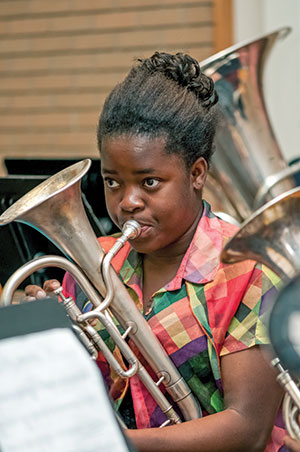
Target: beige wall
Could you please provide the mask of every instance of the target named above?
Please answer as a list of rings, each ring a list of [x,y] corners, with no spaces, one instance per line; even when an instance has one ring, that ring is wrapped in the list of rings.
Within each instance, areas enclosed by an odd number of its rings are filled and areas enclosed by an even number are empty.
[[[1,0],[0,5],[0,162],[6,157],[97,157],[97,149],[95,136],[98,116],[106,94],[126,74],[135,57],[148,56],[156,50],[189,52],[200,61],[214,52],[215,14],[215,1],[193,0],[53,0]]]
[[[287,26],[291,28],[291,32],[283,39],[276,42],[266,62],[263,76],[265,101],[270,120],[273,127],[274,133],[283,154],[288,162],[294,159],[299,159],[300,155],[299,143],[300,139],[300,117],[299,113],[300,95],[300,4],[299,0],[257,0],[250,2],[246,0],[234,0],[233,4],[234,18],[234,41],[237,42],[259,36]]]

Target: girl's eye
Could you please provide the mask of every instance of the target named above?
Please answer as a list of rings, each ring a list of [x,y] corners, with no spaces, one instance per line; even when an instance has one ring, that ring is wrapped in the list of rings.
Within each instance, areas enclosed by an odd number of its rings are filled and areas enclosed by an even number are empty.
[[[157,186],[159,183],[160,182],[156,179],[152,178],[148,178],[144,180],[144,186],[147,188],[153,188],[157,187]]]
[[[119,183],[115,180],[110,178],[105,178],[104,182],[107,187],[110,188],[117,188],[119,187]]]

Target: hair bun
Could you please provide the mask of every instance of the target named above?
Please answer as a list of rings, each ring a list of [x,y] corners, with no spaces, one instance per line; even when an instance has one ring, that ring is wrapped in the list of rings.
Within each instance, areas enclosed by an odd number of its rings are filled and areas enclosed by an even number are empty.
[[[138,60],[144,68],[148,70],[150,73],[161,72],[167,77],[177,82],[180,86],[185,87],[194,93],[204,107],[209,108],[216,104],[218,100],[218,96],[215,89],[213,80],[202,72],[199,64],[197,60],[186,54],[178,53],[174,55],[162,52],[155,52],[150,58]]]

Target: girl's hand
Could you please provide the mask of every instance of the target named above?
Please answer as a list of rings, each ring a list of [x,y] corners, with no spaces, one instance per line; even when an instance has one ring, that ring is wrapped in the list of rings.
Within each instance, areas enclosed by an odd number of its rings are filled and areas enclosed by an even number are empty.
[[[61,286],[60,282],[54,279],[45,281],[42,288],[36,285],[29,285],[25,287],[25,296],[23,300],[21,301],[32,301],[36,299],[41,299],[47,297],[47,296],[56,297],[56,295],[52,292]]]
[[[61,284],[58,280],[52,279],[53,280],[49,280],[45,281],[42,288],[36,285],[29,285],[25,287],[25,296],[22,300],[22,302],[25,301],[32,301],[38,299],[42,299],[48,296],[54,297],[57,298],[57,296],[52,292],[61,286]],[[96,326],[98,321],[96,317],[95,319],[91,319],[87,322],[92,326],[94,327]]]

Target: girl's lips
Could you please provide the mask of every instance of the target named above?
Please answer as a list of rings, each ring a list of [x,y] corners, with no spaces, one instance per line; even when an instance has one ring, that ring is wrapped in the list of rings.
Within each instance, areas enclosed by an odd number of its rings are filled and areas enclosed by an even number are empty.
[[[136,220],[139,224],[141,228],[140,233],[134,240],[139,240],[140,238],[144,238],[144,236],[147,236],[153,228],[154,226],[150,224],[146,224],[138,221],[139,220]],[[120,222],[120,224],[124,224],[124,222]]]
[[[144,236],[148,234],[147,233],[151,230],[150,229],[153,227],[149,225],[141,225],[141,232],[139,236],[137,237],[139,238]]]
[[[141,226],[140,233],[135,239],[132,240],[137,241],[139,241],[138,240],[146,238],[150,232],[153,227],[154,226],[143,224],[140,223],[140,228]]]

